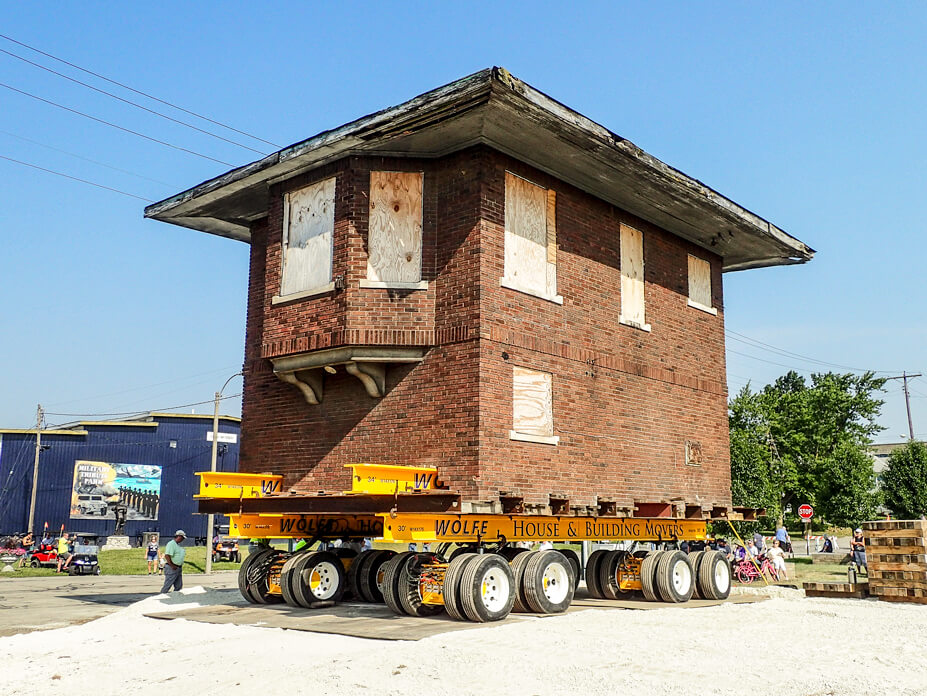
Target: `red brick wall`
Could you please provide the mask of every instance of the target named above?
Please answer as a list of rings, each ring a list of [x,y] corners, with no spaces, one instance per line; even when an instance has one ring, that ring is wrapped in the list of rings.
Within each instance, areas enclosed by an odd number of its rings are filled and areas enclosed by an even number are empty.
[[[436,162],[353,158],[272,189],[269,220],[254,228],[247,333],[241,471],[272,471],[286,475],[286,484],[305,490],[344,490],[351,486],[345,463],[362,461],[439,466],[443,479],[469,496],[476,497],[478,402],[478,292],[480,181],[481,153],[471,150]],[[431,281],[428,290],[403,291],[357,287],[366,274],[369,173],[372,169],[424,171],[423,279]],[[346,276],[346,290],[275,306],[270,301],[279,283],[283,192],[329,176],[337,171],[333,274]],[[387,393],[381,400],[368,397],[359,380],[342,372],[326,376],[322,404],[310,407],[296,389],[275,378],[268,358],[342,344],[433,345],[420,365],[398,365],[387,369]]]
[[[706,505],[730,502],[720,259],[634,217],[487,148],[475,148],[433,161],[350,158],[272,188],[269,218],[254,227],[248,320],[241,466],[244,471],[276,471],[304,490],[341,490],[350,485],[343,464],[356,461],[438,465],[443,479],[471,500],[494,499],[501,489],[523,495],[528,502],[546,503],[549,493],[566,495],[575,504],[595,504],[598,495],[627,504],[681,497]],[[356,287],[365,274],[370,169],[424,171],[423,278],[431,281],[428,291],[394,291]],[[346,274],[346,291],[272,307],[269,300],[279,286],[282,192],[326,177],[337,173],[334,275]],[[565,298],[562,306],[499,286],[503,261],[504,173],[506,168],[557,191],[558,292]],[[433,345],[422,364],[388,369],[386,397],[369,398],[358,380],[343,373],[327,377],[322,405],[309,406],[296,389],[274,378],[267,357],[341,344]],[[553,372],[555,446],[509,441],[512,416],[512,364]],[[647,319],[651,333],[619,324],[618,223],[631,224],[644,232]],[[715,317],[687,306],[687,255],[691,251],[711,262]],[[685,440],[701,441],[705,458],[701,468],[685,465]]]
[[[481,344],[481,429],[480,470],[487,493],[501,487],[536,503],[545,503],[550,493],[566,495],[573,504],[594,504],[598,495],[624,504],[662,500],[677,496],[705,504],[731,502],[720,258],[610,205],[501,154],[492,153],[484,185],[481,285],[482,333],[489,336]],[[556,190],[558,293],[564,297],[563,306],[500,286],[503,266],[505,170]],[[558,446],[512,441],[512,365],[549,372],[553,374],[554,434],[561,436]],[[653,329],[649,332],[619,323],[620,297],[619,226],[623,222],[644,232],[646,319]],[[711,262],[713,305],[719,309],[717,317],[688,306],[688,252]],[[705,459],[700,468],[685,465],[685,440],[700,441]]]

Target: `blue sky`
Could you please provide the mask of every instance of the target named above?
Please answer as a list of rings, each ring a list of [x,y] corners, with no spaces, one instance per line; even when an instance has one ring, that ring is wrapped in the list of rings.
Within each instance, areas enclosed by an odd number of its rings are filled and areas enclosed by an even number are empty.
[[[561,3],[275,3],[271,6],[165,2],[153,4],[80,3],[45,5],[4,1],[2,34],[282,146],[492,65],[498,65],[778,225],[819,251],[810,264],[725,275],[729,389],[765,384],[791,367],[806,372],[828,368],[795,355],[838,365],[891,372],[924,370],[927,320],[923,275],[927,210],[927,50],[927,4],[801,3],[587,3],[565,15]],[[124,412],[206,401],[242,364],[247,262],[246,245],[143,219],[144,202],[0,159],[0,427],[28,427],[41,401],[52,424],[75,419],[70,415]],[[113,129],[0,87],[0,154],[156,201],[231,168]],[[135,109],[0,53],[0,82],[236,166],[259,155]],[[272,147],[172,111],[0,38],[1,48],[267,152]],[[908,429],[898,381],[887,390],[881,440],[896,440]],[[927,438],[927,378],[912,381],[915,432]],[[738,339],[738,334],[789,352],[788,356]],[[237,415],[239,400],[232,398],[222,410]],[[237,394],[241,381],[233,381],[226,393]]]

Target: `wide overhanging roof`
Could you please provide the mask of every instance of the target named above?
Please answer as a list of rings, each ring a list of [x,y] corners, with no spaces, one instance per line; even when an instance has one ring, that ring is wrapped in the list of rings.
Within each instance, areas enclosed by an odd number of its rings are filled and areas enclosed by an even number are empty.
[[[510,75],[503,67],[478,72],[401,104],[312,137],[145,208],[145,216],[242,241],[250,241],[250,223],[267,215],[267,186],[348,155],[439,157],[473,145],[486,144],[722,256],[724,271],[807,262],[815,251],[768,221],[742,207],[707,186],[655,158],[628,141]]]

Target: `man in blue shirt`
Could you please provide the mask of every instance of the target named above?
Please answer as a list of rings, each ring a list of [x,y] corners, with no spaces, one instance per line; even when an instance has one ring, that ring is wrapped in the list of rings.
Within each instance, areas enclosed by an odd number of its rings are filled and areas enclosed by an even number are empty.
[[[780,541],[780,546],[785,552],[792,552],[790,537],[784,525],[777,527],[775,535],[776,539]]]
[[[165,563],[164,572],[165,580],[161,590],[162,593],[167,593],[172,589],[180,591],[183,585],[182,576],[182,568],[186,551],[181,545],[186,537],[184,530],[177,530],[172,540],[166,545],[164,553]]]

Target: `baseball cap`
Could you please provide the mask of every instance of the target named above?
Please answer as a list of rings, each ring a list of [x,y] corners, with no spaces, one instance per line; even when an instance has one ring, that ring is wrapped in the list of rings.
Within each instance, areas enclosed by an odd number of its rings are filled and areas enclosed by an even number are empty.
[[[862,529],[861,528],[857,528],[853,531],[856,533],[861,533],[862,531]]]
[[[175,531],[174,536],[180,536],[186,538],[186,534],[182,529],[178,529],[180,530]]]

